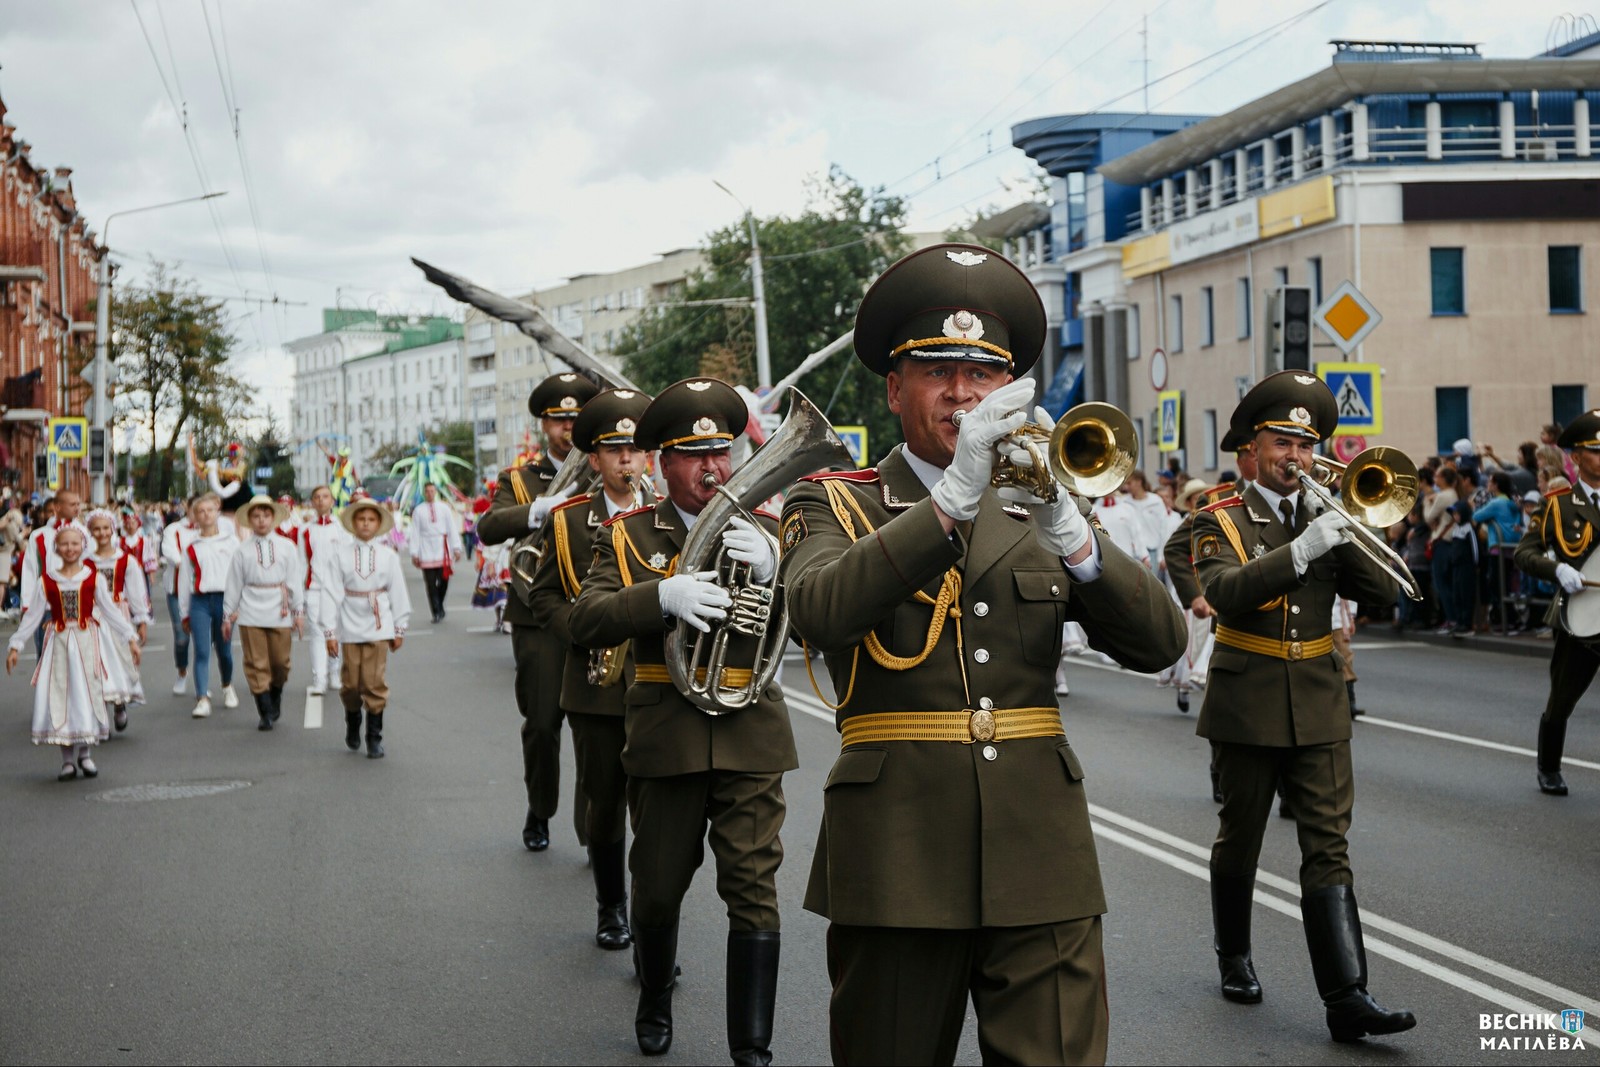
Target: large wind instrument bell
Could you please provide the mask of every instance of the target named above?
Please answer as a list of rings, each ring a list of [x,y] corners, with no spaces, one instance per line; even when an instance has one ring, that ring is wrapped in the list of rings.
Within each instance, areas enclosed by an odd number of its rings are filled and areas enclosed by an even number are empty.
[[[715,476],[707,473],[705,484],[718,494],[703,510],[686,537],[676,572],[690,574],[711,570],[732,601],[725,618],[705,633],[685,625],[677,626],[665,643],[666,665],[675,687],[690,701],[710,715],[728,714],[756,702],[779,668],[789,632],[788,613],[776,571],[767,583],[755,582],[750,565],[728,558],[721,539],[731,517],[742,517],[768,538],[777,559],[778,543],[749,511],[805,474],[831,468],[854,468],[854,458],[820,411],[797,389],[792,389],[789,414],[767,442],[737,469],[725,484],[717,484]],[[750,669],[730,668],[727,661],[729,639],[735,634],[756,639],[756,650]]]
[[[1348,541],[1393,576],[1410,600],[1417,601],[1424,599],[1413,582],[1406,561],[1368,527],[1387,528],[1409,515],[1418,497],[1417,466],[1400,450],[1385,446],[1375,446],[1361,452],[1347,464],[1321,455],[1315,456],[1310,473],[1291,462],[1286,469],[1320,505],[1351,519],[1354,524],[1343,531]],[[1328,487],[1336,477],[1342,480],[1337,499]]]
[[[1137,464],[1138,436],[1131,419],[1114,405],[1102,402],[1085,402],[1067,411],[1052,432],[1035,423],[1027,422],[1007,439],[1026,452],[1032,462],[1024,469],[1004,458],[998,459],[990,480],[994,488],[1022,488],[1048,503],[1057,500],[1058,485],[1064,486],[1073,494],[1087,498],[1103,497],[1120,487]],[[958,426],[966,411],[953,412],[952,421]]]

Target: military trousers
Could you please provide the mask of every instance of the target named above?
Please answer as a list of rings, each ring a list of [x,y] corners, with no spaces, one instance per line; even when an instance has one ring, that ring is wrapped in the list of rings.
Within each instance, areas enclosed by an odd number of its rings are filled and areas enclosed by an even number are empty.
[[[530,812],[539,819],[552,819],[558,808],[560,785],[560,760],[562,712],[559,701],[564,666],[570,645],[547,628],[513,625],[512,632],[516,702],[523,721],[521,733],[525,784]],[[586,815],[583,809],[583,791],[580,771],[574,794],[574,824],[580,844],[587,844]]]
[[[1600,669],[1600,641],[1578,639],[1557,625],[1554,636],[1554,645],[1549,669],[1551,684],[1544,715],[1545,721],[1565,723]]]
[[[1352,817],[1354,793],[1350,742],[1342,741],[1316,746],[1272,747],[1219,742],[1215,746],[1220,788],[1224,799],[1219,814],[1219,832],[1212,849],[1211,869],[1225,875],[1251,875],[1256,871],[1264,834],[1281,780],[1284,801],[1296,821],[1301,856],[1300,881],[1303,893],[1338,885],[1353,885],[1353,876],[1349,865],[1347,836]]]
[[[625,839],[627,808],[627,776],[622,766],[621,755],[626,739],[624,717],[619,715],[588,714],[568,711],[567,720],[572,731],[577,777],[581,785],[586,817],[586,830],[589,843],[597,846],[617,843]]]
[[[717,870],[716,889],[726,907],[731,932],[778,931],[780,927],[775,877],[784,853],[779,835],[786,812],[781,773],[752,773],[714,770],[674,776],[629,779],[628,792],[634,839],[629,855],[635,927],[658,928],[677,924],[681,901],[703,859],[705,842],[710,843]]]
[[[1042,925],[955,930],[829,925],[826,959],[832,984],[830,1026],[834,1064],[952,1064],[970,996],[978,1022],[978,1040],[984,1064],[1104,1064],[1109,1025],[1100,916]]]

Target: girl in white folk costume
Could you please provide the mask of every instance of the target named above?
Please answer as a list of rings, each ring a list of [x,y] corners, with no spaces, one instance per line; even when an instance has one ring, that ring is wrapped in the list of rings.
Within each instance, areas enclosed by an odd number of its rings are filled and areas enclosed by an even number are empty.
[[[124,549],[116,533],[113,513],[97,509],[87,516],[87,523],[94,545],[87,559],[94,564],[101,588],[108,592],[118,609],[136,630],[139,646],[145,645],[151,614],[149,595],[141,559]],[[113,725],[118,733],[128,726],[128,704],[145,702],[139,669],[129,653],[127,643],[116,639],[108,629],[102,628],[100,632],[107,673],[104,696],[112,708]]]
[[[333,495],[328,486],[317,486],[310,495],[313,516],[300,528],[298,541],[304,573],[306,626],[311,635],[311,664],[312,678],[309,695],[320,697],[324,692],[330,673],[338,667],[337,657],[329,657],[321,616],[322,588],[322,571],[327,560],[339,545],[349,542],[350,534],[332,514],[334,503]]]
[[[280,716],[282,691],[290,673],[291,631],[297,636],[303,628],[304,573],[295,544],[275,531],[287,521],[288,509],[263,495],[255,496],[241,509],[250,532],[232,557],[225,584],[222,634],[224,642],[231,639],[234,626],[238,626],[244,658],[245,677],[260,715],[258,730],[269,731]]]
[[[84,561],[86,538],[76,527],[65,527],[54,535],[53,558],[30,591],[29,605],[9,643],[6,665],[8,675],[17,664],[21,650],[41,625],[47,626],[40,662],[31,680],[35,687],[32,733],[33,743],[61,746],[63,764],[58,778],[96,777],[98,770],[89,754],[90,746],[110,737],[110,725],[105,700],[106,664],[100,636],[103,627],[128,646],[134,666],[140,661],[134,628],[96,579],[95,565]]]
[[[219,518],[221,500],[215,493],[205,493],[194,503],[193,512],[197,535],[186,539],[181,559],[178,585],[179,609],[184,631],[189,634],[193,645],[193,674],[197,701],[192,714],[196,719],[211,715],[209,692],[210,655],[214,645],[220,670],[224,708],[238,707],[238,699],[231,684],[233,671],[231,643],[223,634],[224,611],[223,600],[229,568],[240,543],[234,528],[221,526]]]
[[[385,676],[388,652],[401,649],[411,610],[399,556],[383,539],[393,527],[393,513],[370,499],[357,499],[343,509],[339,521],[355,539],[336,548],[321,571],[322,593],[321,615],[328,655],[342,658],[341,695],[347,725],[346,744],[352,751],[360,747],[362,715],[364,709],[368,758],[383,758],[382,725],[388,694]]]

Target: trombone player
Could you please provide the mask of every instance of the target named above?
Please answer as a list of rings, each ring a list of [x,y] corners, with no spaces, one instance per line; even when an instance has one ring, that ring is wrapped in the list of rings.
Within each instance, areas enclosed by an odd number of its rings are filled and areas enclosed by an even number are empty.
[[[1331,437],[1338,420],[1335,399],[1323,381],[1292,369],[1264,378],[1241,400],[1230,421],[1236,439],[1253,441],[1256,478],[1242,493],[1203,507],[1194,519],[1192,556],[1199,585],[1217,620],[1209,680],[1196,732],[1213,742],[1223,806],[1209,866],[1215,941],[1224,998],[1254,1004],[1263,998],[1251,957],[1250,925],[1256,866],[1278,782],[1299,831],[1304,931],[1330,1034],[1341,1043],[1410,1029],[1416,1024],[1412,1012],[1384,1010],[1371,996],[1347,842],[1353,804],[1350,703],[1330,631],[1334,597],[1386,603],[1396,596],[1396,579],[1374,558],[1347,542],[1353,518],[1338,509],[1318,511],[1317,496],[1301,484],[1316,462],[1312,446]]]
[[[598,908],[596,943],[605,950],[621,950],[631,945],[625,886],[626,775],[622,767],[624,691],[619,678],[600,684],[590,678],[591,651],[573,643],[568,617],[589,573],[594,536],[605,521],[655,498],[644,471],[644,453],[635,448],[634,432],[651,398],[636,390],[621,388],[601,392],[584,405],[572,428],[573,445],[586,454],[589,467],[601,480],[596,492],[576,495],[551,510],[547,522],[546,553],[532,580],[529,608],[537,616],[549,618],[549,630],[568,646],[559,686],[559,705],[572,730],[575,760]],[[625,657],[624,646],[603,651],[606,656]],[[623,663],[614,664],[619,676]]]
[[[541,852],[549,847],[549,821],[557,811],[559,792],[561,710],[559,706],[560,682],[568,643],[549,630],[549,618],[513,596],[508,599],[505,620],[511,625],[517,707],[524,721],[521,732],[528,809],[521,836],[528,851]],[[548,447],[537,463],[502,470],[493,502],[478,524],[479,539],[488,546],[516,540],[543,529],[548,513],[563,500],[545,494],[571,449],[572,427],[584,404],[600,390],[584,375],[568,372],[548,376],[531,391],[528,401],[529,414],[538,419]],[[580,812],[576,822],[580,844],[587,844]],[[582,801],[579,789],[574,803]]]
[[[783,857],[779,833],[785,817],[782,774],[798,765],[788,712],[780,686],[771,683],[750,706],[727,714],[708,714],[673,687],[667,664],[667,642],[684,639],[688,628],[707,634],[725,620],[733,600],[711,571],[680,568],[680,553],[691,529],[731,475],[730,445],[746,426],[749,411],[734,388],[714,378],[693,378],[670,385],[644,411],[633,434],[636,448],[658,450],[668,499],[612,518],[596,533],[592,566],[568,618],[572,642],[587,648],[610,648],[629,640],[634,674],[626,691],[622,764],[627,775],[634,840],[628,859],[632,882],[632,932],[641,989],[634,1025],[642,1053],[659,1056],[670,1049],[680,905],[708,842],[717,867],[717,889],[727,908],[726,1025],[734,1063],[769,1063],[780,941],[775,875]],[[753,582],[770,586],[776,576],[776,520],[757,512],[763,530],[735,517],[719,539],[728,557],[748,567]],[[729,629],[724,680],[731,684],[755,670],[755,639]]]
[[[868,369],[885,377],[889,410],[899,415],[905,440],[875,469],[803,479],[787,495],[782,526],[782,575],[794,630],[823,655],[835,690],[842,749],[824,788],[824,814],[804,906],[827,918],[832,1052],[835,1063],[952,1063],[970,995],[985,1061],[1046,1064],[1104,1062],[1108,1027],[1100,916],[1105,908],[1079,758],[1065,736],[1053,686],[1064,621],[1081,622],[1092,646],[1134,669],[1151,673],[1175,662],[1187,645],[1183,616],[1156,577],[1092,527],[1080,497],[1063,491],[1052,504],[1025,493],[1012,503],[989,488],[1000,449],[1016,464],[1011,438],[1023,423],[1035,382],[1012,380],[1032,367],[1045,343],[1046,317],[1036,290],[1018,268],[985,247],[945,244],[916,251],[888,268],[863,298],[856,318],[855,353]],[[1131,464],[1131,435],[1108,449]]]

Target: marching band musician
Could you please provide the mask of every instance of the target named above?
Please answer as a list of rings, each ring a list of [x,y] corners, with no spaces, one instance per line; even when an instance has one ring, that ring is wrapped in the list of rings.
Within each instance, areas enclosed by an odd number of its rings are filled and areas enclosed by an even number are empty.
[[[626,742],[622,754],[635,839],[630,853],[632,928],[641,987],[634,1029],[642,1053],[659,1056],[670,1048],[680,906],[708,840],[717,866],[717,889],[728,911],[726,1017],[730,1052],[735,1063],[769,1063],[780,941],[775,875],[783,857],[779,833],[786,813],[781,776],[798,762],[783,691],[774,682],[752,704],[730,714],[708,715],[673,688],[665,662],[665,643],[681,625],[705,632],[725,615],[732,598],[708,573],[677,573],[678,556],[690,528],[716,494],[703,480],[708,473],[724,484],[730,477],[730,447],[749,419],[744,402],[732,387],[716,379],[695,378],[669,386],[646,408],[635,430],[635,447],[659,450],[669,499],[611,518],[594,539],[594,560],[569,619],[572,642],[587,648],[608,648],[629,640],[635,675],[624,697]],[[721,537],[730,558],[748,564],[757,583],[772,580],[777,567],[771,540],[736,517]],[[729,631],[724,679],[733,684],[753,666],[755,638]],[[777,523],[756,513],[772,534]]]
[[[570,643],[549,629],[549,616],[536,612],[514,595],[508,599],[505,618],[512,628],[516,702],[523,721],[521,734],[528,807],[521,838],[528,851],[540,852],[550,847],[549,822],[558,808],[560,777],[560,679]],[[572,448],[572,426],[584,404],[600,390],[585,376],[569,372],[548,376],[533,389],[527,402],[530,414],[539,419],[548,447],[537,463],[503,469],[491,507],[478,522],[478,535],[486,546],[515,540],[542,529],[551,510],[565,500],[544,494]],[[580,844],[587,845],[581,810],[574,813]],[[575,805],[582,791],[575,790]]]
[[[886,377],[888,409],[899,415],[905,439],[876,469],[804,479],[788,493],[781,530],[783,578],[794,630],[824,655],[835,689],[843,748],[824,788],[824,812],[805,907],[827,918],[832,1048],[835,1063],[952,1063],[970,995],[985,1062],[1048,1063],[1104,1062],[1108,1027],[1101,926],[1104,900],[1078,757],[1065,736],[1052,684],[1065,620],[1081,622],[1092,646],[1136,670],[1154,672],[1177,660],[1186,646],[1182,615],[1159,580],[1092,526],[1075,495],[1012,503],[988,489],[998,447],[1019,428],[1036,383],[1012,380],[1033,366],[1043,346],[1047,320],[1035,288],[1015,265],[983,247],[946,244],[919,250],[890,267],[865,294],[856,319],[855,352],[869,370]]]
[[[1600,408],[1577,417],[1559,436],[1558,446],[1570,450],[1579,477],[1573,485],[1549,493],[1541,511],[1535,514],[1515,552],[1515,564],[1527,575],[1557,585],[1564,595],[1600,596],[1600,591],[1585,591],[1581,569],[1596,549],[1596,534],[1600,529]],[[1548,795],[1565,796],[1569,790],[1560,771],[1567,721],[1600,668],[1600,637],[1579,638],[1568,631],[1561,609],[1561,598],[1554,598],[1546,622],[1555,632],[1550,668],[1550,692],[1539,724],[1536,770],[1539,789]]]
[[[586,803],[588,850],[598,903],[596,942],[602,949],[619,950],[631,946],[625,883],[626,775],[621,762],[625,742],[623,684],[597,685],[589,681],[590,650],[573,643],[568,617],[589,573],[595,534],[608,519],[641,505],[639,486],[645,484],[644,453],[635,448],[635,431],[651,397],[635,390],[616,389],[602,392],[585,404],[572,429],[574,445],[588,454],[590,467],[601,475],[601,491],[574,497],[550,511],[545,554],[533,580],[529,606],[535,614],[549,617],[549,628],[569,646],[560,686],[560,705],[572,729],[577,775]]]
[[[1412,1012],[1384,1010],[1367,991],[1368,972],[1346,841],[1353,807],[1350,704],[1329,628],[1335,595],[1374,603],[1392,601],[1397,591],[1391,574],[1343,538],[1353,520],[1333,509],[1314,516],[1316,505],[1287,468],[1313,471],[1313,444],[1330,438],[1338,422],[1336,399],[1322,380],[1290,369],[1261,380],[1240,402],[1231,419],[1232,432],[1253,442],[1257,478],[1243,493],[1206,506],[1194,519],[1192,556],[1199,584],[1218,620],[1211,669],[1197,732],[1213,742],[1223,801],[1209,867],[1214,929],[1223,996],[1238,1003],[1257,1003],[1263,998],[1250,955],[1250,920],[1257,863],[1275,792],[1281,787],[1288,813],[1296,820],[1301,848],[1302,915],[1313,971],[1332,1038],[1342,1042],[1408,1030],[1416,1024]]]

